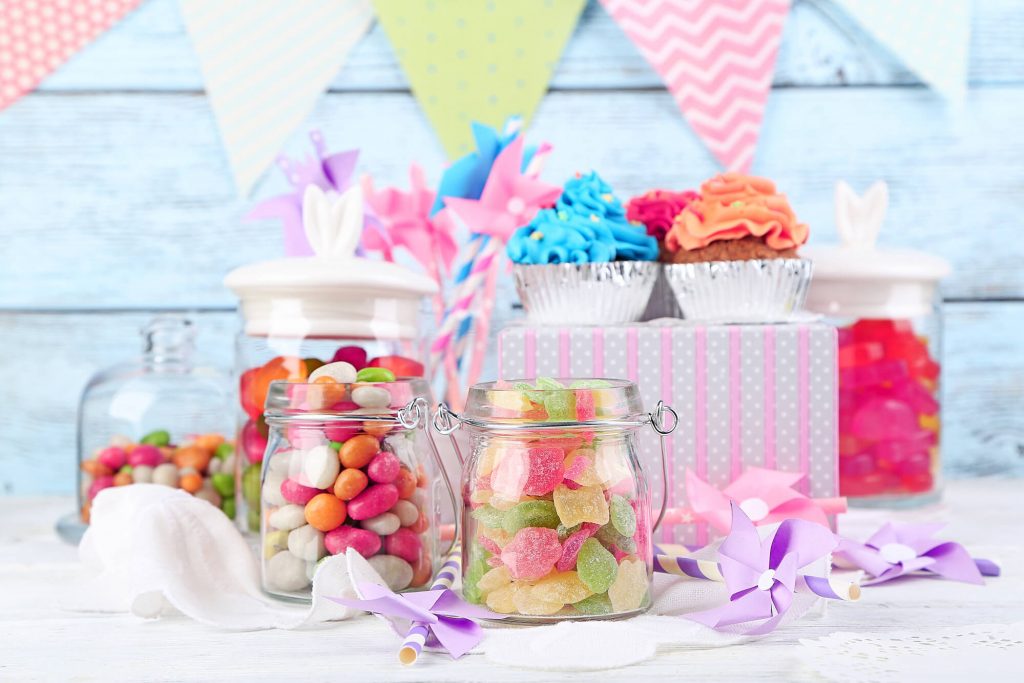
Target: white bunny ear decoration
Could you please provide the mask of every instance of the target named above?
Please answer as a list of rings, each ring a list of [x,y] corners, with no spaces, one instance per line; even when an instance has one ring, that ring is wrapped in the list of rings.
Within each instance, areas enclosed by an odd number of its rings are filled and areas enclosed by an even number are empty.
[[[307,186],[303,198],[303,221],[306,237],[316,257],[334,260],[345,260],[353,257],[362,233],[364,215],[362,191],[358,184],[340,195],[333,192],[325,192],[315,184]]]
[[[870,248],[874,246],[886,214],[888,203],[888,189],[885,181],[876,181],[862,196],[858,196],[845,181],[839,181],[836,186],[835,196],[836,226],[844,246],[860,248]]]

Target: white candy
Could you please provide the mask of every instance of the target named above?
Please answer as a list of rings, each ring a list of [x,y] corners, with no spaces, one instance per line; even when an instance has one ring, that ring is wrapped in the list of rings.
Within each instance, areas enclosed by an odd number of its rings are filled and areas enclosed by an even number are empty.
[[[230,474],[234,474],[236,459],[234,452],[223,460],[220,469],[221,472]]]
[[[281,486],[285,478],[280,474],[272,472],[268,472],[261,490],[261,495],[262,501],[266,504],[274,506],[283,506],[288,504],[288,502],[281,493]]]
[[[202,488],[194,494],[194,497],[205,500],[215,507],[220,507],[222,500],[220,495],[214,489]]]
[[[356,381],[357,372],[352,364],[342,361],[338,361],[323,365],[310,374],[307,381],[312,384],[321,377],[329,377],[338,383],[348,384]]]
[[[152,477],[152,483],[159,484],[172,487],[176,487],[178,482],[178,471],[176,466],[171,463],[164,463],[159,465],[153,470]]]
[[[198,470],[193,467],[185,467],[180,469],[178,473],[179,477],[183,477],[190,474],[199,474]]]
[[[391,398],[390,393],[385,389],[381,387],[371,386],[361,386],[352,390],[351,395],[352,401],[363,408],[385,408],[390,404]]]
[[[265,564],[265,580],[270,587],[285,591],[298,591],[307,587],[311,583],[306,573],[307,562],[289,552],[280,552],[271,557]]]
[[[288,538],[288,549],[292,554],[309,562],[315,562],[326,555],[324,543],[324,534],[308,524],[290,531]]]
[[[325,489],[332,486],[340,471],[340,464],[338,454],[327,445],[321,445],[304,452],[302,456],[302,472],[303,476],[299,483],[318,489]]]
[[[132,477],[134,483],[153,483],[154,473],[154,467],[143,465],[139,465],[132,468]]]
[[[289,474],[289,466],[292,459],[293,451],[281,451],[273,453],[270,457],[268,465],[268,471],[286,476]]]
[[[387,584],[392,591],[398,591],[403,590],[411,584],[414,575],[414,571],[411,565],[403,559],[396,556],[384,554],[371,557],[368,562]]]
[[[269,523],[273,528],[281,530],[290,530],[295,529],[306,524],[303,507],[295,504],[289,504],[279,508],[269,516]]]
[[[391,509],[390,512],[396,515],[400,520],[401,526],[405,527],[413,524],[419,519],[419,510],[415,504],[407,500],[398,500]]]
[[[384,513],[362,521],[361,527],[382,536],[390,535],[399,529],[401,525],[401,521],[397,515],[391,512],[384,512]]]

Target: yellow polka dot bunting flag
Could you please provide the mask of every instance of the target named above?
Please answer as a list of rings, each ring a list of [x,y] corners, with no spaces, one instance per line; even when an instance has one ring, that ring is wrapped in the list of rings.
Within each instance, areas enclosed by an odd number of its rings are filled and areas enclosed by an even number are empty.
[[[509,116],[520,115],[527,123],[542,98],[565,45],[573,31],[586,0],[373,0],[376,12],[414,93],[451,159],[461,156],[474,149],[470,123],[475,121],[499,128]]]

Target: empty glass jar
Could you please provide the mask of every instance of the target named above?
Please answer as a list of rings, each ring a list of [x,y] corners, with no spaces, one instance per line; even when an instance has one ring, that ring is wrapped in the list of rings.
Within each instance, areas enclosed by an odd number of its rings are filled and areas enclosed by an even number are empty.
[[[663,434],[673,431],[675,412],[660,404],[654,415],[644,414],[636,384],[620,380],[544,380],[476,384],[470,390],[465,414],[457,416],[442,405],[433,422],[438,432],[450,434],[461,426],[468,431],[472,450],[464,462],[462,484],[463,593],[466,599],[525,622],[588,618],[611,618],[644,612],[651,603],[652,550],[651,533],[657,522],[652,518],[647,477],[637,457],[636,431],[648,424]],[[674,417],[667,429],[662,421],[667,412]]]

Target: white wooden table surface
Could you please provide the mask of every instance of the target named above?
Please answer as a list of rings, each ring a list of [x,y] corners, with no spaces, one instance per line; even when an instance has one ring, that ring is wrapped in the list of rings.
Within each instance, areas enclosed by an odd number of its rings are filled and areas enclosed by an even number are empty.
[[[693,681],[822,680],[800,663],[798,639],[823,636],[838,630],[876,633],[1024,620],[1024,480],[969,480],[950,483],[943,504],[903,513],[857,510],[841,521],[841,533],[862,539],[884,519],[950,521],[942,536],[962,542],[976,555],[1001,561],[1004,575],[982,587],[930,580],[904,581],[866,589],[860,603],[832,605],[824,616],[807,618],[760,641],[723,649],[662,648],[656,659],[632,667],[576,675],[491,666],[483,655],[469,655],[456,663],[439,654],[425,654],[414,668],[402,668],[395,659],[397,639],[373,618],[365,617],[310,631],[223,632],[180,618],[143,621],[128,615],[92,615],[63,612],[54,596],[81,572],[74,548],[61,544],[52,531],[54,520],[72,507],[69,498],[0,497],[0,680],[175,680],[289,680],[398,681],[431,680],[486,681],[684,679]],[[978,661],[986,683],[1002,679]]]

